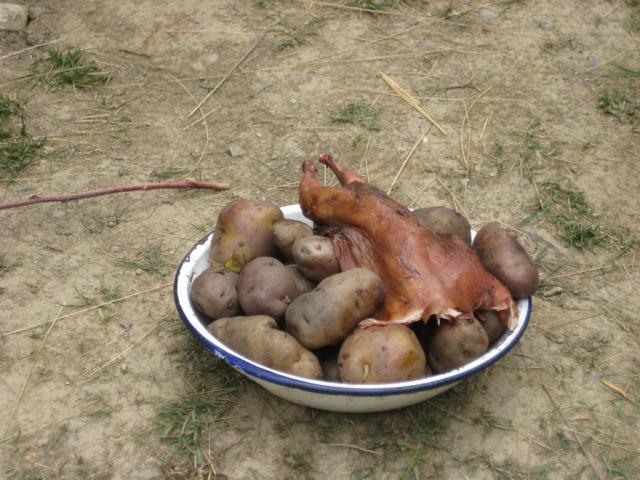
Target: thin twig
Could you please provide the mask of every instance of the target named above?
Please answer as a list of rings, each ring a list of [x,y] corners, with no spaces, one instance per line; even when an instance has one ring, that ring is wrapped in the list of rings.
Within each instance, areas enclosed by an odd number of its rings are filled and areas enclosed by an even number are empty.
[[[220,106],[216,106],[208,112],[201,117],[202,118],[197,119],[190,124],[183,128],[183,130],[186,130],[205,120],[208,116],[220,108]]]
[[[312,6],[316,5],[319,6],[337,9],[343,10],[356,11],[360,12],[387,15],[405,17],[407,16],[403,13],[384,10],[379,10],[338,4],[327,2],[317,1],[313,1]]]
[[[144,290],[123,296],[119,298],[105,302],[100,304],[67,314],[56,319],[59,321],[70,317],[79,315],[93,310],[134,297],[160,289],[172,285],[174,282],[170,282]],[[53,321],[45,321],[8,332],[0,333],[0,337],[8,336],[20,333],[26,331],[45,326]]]
[[[455,209],[461,211],[465,217],[465,218],[469,218],[464,208],[461,203],[457,197],[444,183],[439,177],[436,177],[436,181],[448,192],[451,197],[453,205]]]
[[[330,447],[334,447],[349,448],[375,455],[382,455],[382,452],[372,450],[361,447],[356,445],[346,444],[334,443],[336,444],[324,444],[325,446]]]
[[[170,180],[162,182],[153,182],[134,184],[123,184],[110,186],[88,191],[65,194],[44,195],[34,194],[24,198],[0,204],[0,209],[5,209],[25,206],[39,203],[54,202],[64,202],[99,196],[108,194],[144,190],[169,189],[203,189],[226,190],[230,188],[228,184],[200,181],[193,179],[185,179],[183,180]]]
[[[582,452],[597,476],[600,480],[604,480],[604,478],[593,462],[590,456],[584,447],[582,443],[578,437],[572,429],[571,426],[563,413],[561,409],[545,385],[541,385],[543,389],[546,393],[559,414],[563,421],[567,427],[571,432],[576,442],[579,446]]]
[[[196,109],[200,112],[201,116],[199,120],[203,121],[206,139],[205,144],[200,156],[194,166],[189,170],[188,175],[191,175],[200,165],[207,151],[209,144],[209,132],[208,123],[205,115],[201,107],[199,105]],[[198,103],[195,97],[182,81],[178,79],[174,76],[177,82],[186,92],[192,99],[196,104]],[[212,110],[213,112],[217,107]]]
[[[262,35],[255,41],[247,51],[241,58],[232,68],[207,94],[201,101],[197,103],[196,107],[190,112],[187,118],[190,118],[195,112],[199,110],[202,106],[227,80],[231,76],[235,70],[239,68],[249,56],[258,46],[262,42],[269,30],[279,22],[279,20],[273,23],[270,27],[266,29]]]
[[[9,417],[6,422],[6,429],[4,434],[5,438],[8,434],[14,418],[17,412],[19,405],[36,364],[36,360],[43,348],[45,343],[49,336],[49,335],[59,318],[64,306],[61,306],[56,316],[47,330],[37,350],[29,371],[18,395],[13,409]]]
[[[446,136],[447,134],[445,130],[431,117],[417,101],[417,100],[401,87],[391,78],[385,74],[386,73],[381,72],[381,77],[389,87],[393,90],[407,103],[411,106],[422,115],[438,129],[442,133]]]
[[[403,162],[392,182],[386,193],[388,196],[391,192],[401,174],[405,168],[408,162],[411,158],[418,147],[422,142],[425,137],[433,127],[432,125],[429,125],[421,134],[416,141]]]
[[[149,335],[160,326],[160,322],[158,322],[150,329],[128,347],[112,358],[90,373],[88,371],[82,374],[81,377],[82,380],[86,380],[91,377],[95,375],[109,366],[125,355],[145,339]]]
[[[611,383],[604,379],[600,381],[606,386],[623,397],[627,400],[633,403],[633,400],[626,391],[619,387]]]
[[[411,209],[416,203],[429,186],[431,186],[435,181],[435,179],[432,179],[429,183],[425,184],[425,185],[415,197],[411,200],[407,206]]]
[[[63,36],[57,39],[50,41],[31,46],[5,55],[0,57],[0,61],[20,54],[29,51],[46,46],[57,43],[67,38]]]

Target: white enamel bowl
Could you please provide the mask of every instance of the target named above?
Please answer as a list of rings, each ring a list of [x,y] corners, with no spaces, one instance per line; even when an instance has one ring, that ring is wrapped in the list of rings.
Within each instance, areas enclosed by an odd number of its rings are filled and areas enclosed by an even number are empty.
[[[190,299],[191,282],[209,266],[208,254],[213,234],[209,234],[195,245],[180,264],[174,281],[174,297],[178,312],[188,328],[213,354],[223,359],[231,366],[275,395],[295,403],[319,409],[342,412],[363,413],[395,409],[418,403],[444,392],[459,382],[475,374],[503,357],[518,341],[526,329],[532,310],[531,298],[518,300],[518,320],[513,330],[504,333],[483,356],[455,370],[412,381],[387,384],[361,385],[339,383],[302,378],[268,368],[252,361],[228,348],[206,330],[206,318],[195,310]],[[281,207],[285,217],[310,223],[302,214],[298,204]]]

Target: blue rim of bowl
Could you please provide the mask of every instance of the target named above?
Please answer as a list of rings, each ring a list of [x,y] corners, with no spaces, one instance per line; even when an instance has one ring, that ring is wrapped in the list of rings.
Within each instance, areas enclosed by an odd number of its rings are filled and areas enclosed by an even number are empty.
[[[226,361],[230,366],[240,370],[251,377],[285,387],[321,394],[367,397],[375,397],[416,393],[421,391],[435,389],[459,382],[494,363],[503,357],[515,346],[526,330],[532,311],[532,297],[518,300],[518,304],[524,299],[526,303],[526,314],[524,319],[518,322],[515,330],[502,334],[507,336],[498,346],[498,350],[490,349],[481,357],[455,370],[411,381],[386,384],[357,385],[307,379],[274,370],[247,359],[222,344],[217,345],[213,336],[209,338],[201,333],[192,322],[197,322],[205,328],[197,317],[190,319],[182,307],[179,297],[178,286],[182,270],[196,248],[206,243],[213,234],[209,233],[195,244],[185,256],[178,267],[174,280],[173,291],[174,299],[179,316],[191,332],[210,352]]]

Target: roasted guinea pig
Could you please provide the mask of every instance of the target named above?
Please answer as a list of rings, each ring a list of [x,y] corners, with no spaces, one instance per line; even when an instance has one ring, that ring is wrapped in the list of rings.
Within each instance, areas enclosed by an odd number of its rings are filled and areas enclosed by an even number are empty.
[[[426,228],[410,210],[367,183],[360,175],[337,164],[330,155],[323,155],[319,160],[334,172],[342,186],[335,187],[325,186],[316,179],[316,165],[309,160],[302,163],[303,177],[299,185],[300,206],[304,215],[314,221],[318,232],[331,239],[342,271],[360,266],[373,271],[384,281],[385,299],[382,305],[366,323],[390,322],[407,324],[421,319],[426,321],[431,317],[452,321],[472,316],[476,310],[492,310],[497,312],[502,323],[510,327],[515,323],[517,311],[510,292],[482,266],[478,257],[469,245],[453,235],[437,234]]]

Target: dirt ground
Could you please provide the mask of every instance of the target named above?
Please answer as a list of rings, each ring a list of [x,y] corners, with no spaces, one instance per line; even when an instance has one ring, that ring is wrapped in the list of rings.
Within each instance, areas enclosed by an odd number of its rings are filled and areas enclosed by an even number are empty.
[[[231,184],[229,191],[162,191],[113,195],[74,202],[2,210],[0,244],[0,477],[14,479],[106,478],[212,478],[567,479],[640,478],[640,319],[638,246],[640,211],[640,5],[635,0],[552,0],[354,2],[149,0],[133,2],[61,0],[28,2],[32,17],[25,32],[0,32],[0,94],[21,104],[33,139],[47,138],[30,165],[0,187],[0,202],[34,193],[60,193],[175,176],[190,176]],[[297,406],[275,397],[216,362],[195,343],[176,315],[170,286],[177,265],[191,246],[214,226],[220,208],[236,197],[296,204],[301,162],[329,151],[386,191],[400,171],[391,196],[410,206],[449,205],[465,213],[475,228],[495,219],[516,232],[542,268],[531,324],[516,349],[491,368],[429,402],[394,412],[362,415],[335,414]],[[50,84],[49,50],[79,49],[111,77],[86,88]],[[447,133],[433,129],[420,141],[428,122],[381,81],[383,71],[412,94]],[[336,123],[330,120],[354,101],[366,106],[378,124]],[[250,54],[193,116],[189,114],[257,42]],[[417,141],[417,147],[402,173],[399,168]]]

